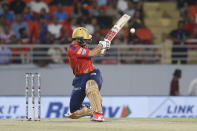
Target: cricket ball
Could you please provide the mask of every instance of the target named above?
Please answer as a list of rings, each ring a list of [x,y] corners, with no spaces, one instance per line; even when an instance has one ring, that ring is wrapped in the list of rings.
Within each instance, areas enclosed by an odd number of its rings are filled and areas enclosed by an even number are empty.
[[[135,28],[131,28],[130,31],[130,33],[133,33],[131,34],[135,33]]]

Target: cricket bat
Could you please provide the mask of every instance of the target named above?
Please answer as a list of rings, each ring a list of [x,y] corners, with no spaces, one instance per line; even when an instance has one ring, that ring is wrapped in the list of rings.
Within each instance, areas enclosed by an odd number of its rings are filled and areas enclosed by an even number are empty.
[[[113,39],[117,34],[123,27],[128,21],[128,20],[132,17],[126,14],[124,14],[116,23],[107,34],[104,39],[104,41],[109,42],[111,42]],[[102,49],[101,51],[101,55],[105,55],[104,54],[106,50],[107,49]]]

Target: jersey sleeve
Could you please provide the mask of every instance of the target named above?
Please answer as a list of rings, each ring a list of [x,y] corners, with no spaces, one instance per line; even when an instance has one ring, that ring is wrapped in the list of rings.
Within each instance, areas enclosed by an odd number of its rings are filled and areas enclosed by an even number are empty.
[[[86,49],[79,46],[77,46],[77,47],[72,45],[68,48],[70,48],[69,51],[70,54],[74,55],[79,58],[82,58],[89,57],[89,49]]]

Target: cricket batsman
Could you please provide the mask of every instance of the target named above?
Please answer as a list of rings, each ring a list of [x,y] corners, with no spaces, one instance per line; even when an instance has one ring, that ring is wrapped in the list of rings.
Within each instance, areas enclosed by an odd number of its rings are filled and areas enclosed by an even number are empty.
[[[102,84],[102,78],[101,73],[98,68],[97,70],[95,67],[91,59],[93,57],[99,56],[101,52],[102,49],[109,49],[110,47],[110,42],[103,41],[99,41],[99,43],[95,48],[91,50],[87,48],[87,43],[89,43],[90,42],[92,37],[89,33],[87,29],[83,27],[79,27],[73,30],[72,37],[73,41],[70,44],[67,49],[69,59],[69,63],[72,69],[75,76],[73,80],[72,84],[74,87],[71,95],[70,102],[70,113],[65,114],[65,116],[70,118],[73,119],[77,119],[84,116],[92,116],[92,120],[97,121],[104,121],[104,118],[102,108],[102,98],[100,92],[100,91]],[[84,106],[82,104],[87,94],[90,104],[90,107]]]

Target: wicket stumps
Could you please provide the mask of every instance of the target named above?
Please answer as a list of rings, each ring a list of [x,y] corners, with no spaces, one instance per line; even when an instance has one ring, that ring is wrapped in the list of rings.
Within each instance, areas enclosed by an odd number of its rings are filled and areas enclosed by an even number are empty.
[[[36,86],[38,90],[37,93],[38,99],[37,108],[38,116],[37,120],[40,121],[41,117],[41,88],[40,90],[41,82],[41,78],[39,73],[26,73],[25,76],[25,85],[26,91],[25,91],[26,107],[26,114],[25,119],[27,120],[31,120],[35,121],[35,88]],[[31,89],[32,105],[32,118],[29,118],[29,89]]]

